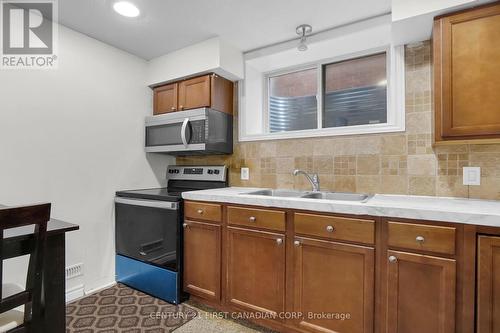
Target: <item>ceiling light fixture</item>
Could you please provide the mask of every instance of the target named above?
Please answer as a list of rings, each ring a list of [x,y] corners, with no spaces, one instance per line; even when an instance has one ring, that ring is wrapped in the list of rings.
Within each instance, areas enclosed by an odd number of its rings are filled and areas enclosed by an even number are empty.
[[[113,5],[113,9],[119,14],[126,17],[135,17],[139,16],[140,12],[140,10],[132,3],[125,1],[118,1],[120,2],[115,2]]]
[[[296,33],[300,36],[300,41],[297,47],[298,51],[305,51],[309,48],[308,47],[306,43],[306,37],[312,33],[312,28],[310,25],[306,24],[301,24],[303,25],[299,25],[296,29]]]

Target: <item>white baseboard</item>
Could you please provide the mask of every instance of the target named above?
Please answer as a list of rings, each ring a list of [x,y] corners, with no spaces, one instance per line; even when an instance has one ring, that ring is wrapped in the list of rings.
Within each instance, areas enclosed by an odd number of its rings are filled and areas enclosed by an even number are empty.
[[[79,285],[66,291],[66,303],[69,303],[84,297],[91,294],[98,292],[104,289],[106,289],[115,285],[117,283],[114,281],[109,283],[102,286],[85,291],[84,285]]]
[[[112,282],[106,284],[102,286],[85,291],[85,295],[89,295],[111,287],[115,285],[116,285],[116,281],[112,281]]]
[[[84,290],[84,285],[82,284],[68,290],[66,290],[66,303],[68,303],[83,297],[85,295]]]

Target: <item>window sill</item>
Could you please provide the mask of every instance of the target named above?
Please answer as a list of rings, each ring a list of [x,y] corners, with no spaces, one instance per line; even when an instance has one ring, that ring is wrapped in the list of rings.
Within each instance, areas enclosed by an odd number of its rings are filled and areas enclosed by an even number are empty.
[[[316,129],[281,132],[260,134],[242,135],[238,138],[240,142],[271,140],[292,139],[305,138],[343,136],[351,135],[374,134],[396,132],[405,132],[405,126],[404,123],[400,125],[381,124],[371,125],[352,126],[333,128]]]

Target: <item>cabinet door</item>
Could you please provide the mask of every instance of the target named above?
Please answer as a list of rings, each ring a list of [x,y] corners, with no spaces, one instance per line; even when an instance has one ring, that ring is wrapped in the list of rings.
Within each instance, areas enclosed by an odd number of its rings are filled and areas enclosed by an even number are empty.
[[[185,221],[184,226],[184,290],[189,293],[208,300],[218,302],[220,301],[221,273],[221,230],[219,225],[215,225],[198,222],[189,221]]]
[[[153,114],[156,115],[175,111],[177,110],[178,92],[178,84],[176,83],[171,84],[155,88],[154,91],[154,103]]]
[[[498,91],[500,91],[500,53],[499,33],[500,29],[500,5],[496,4],[448,16],[435,21],[434,34],[435,101],[436,119],[436,140],[455,139],[494,138],[500,137],[500,109],[498,101]]]
[[[478,264],[477,307],[477,333],[489,333],[500,332],[500,237],[480,236],[478,242]]]
[[[312,332],[364,333],[373,332],[374,292],[374,249],[369,247],[314,240],[303,238],[296,238],[294,242],[294,312],[303,314],[301,319],[296,321],[296,325],[301,329]],[[329,318],[321,315],[334,316]]]
[[[263,312],[272,316],[276,315],[284,310],[285,259],[285,235],[273,233],[228,227],[227,232],[228,245],[227,250],[227,278],[226,299],[228,303],[240,309],[247,311]]]
[[[455,304],[456,260],[402,252],[388,251],[388,273],[387,288],[388,292],[387,317],[388,333],[420,333],[424,332],[443,333],[455,333]]]
[[[186,80],[179,83],[179,109],[182,110],[198,108],[203,107],[209,107],[211,102],[210,95],[210,75],[203,76]]]

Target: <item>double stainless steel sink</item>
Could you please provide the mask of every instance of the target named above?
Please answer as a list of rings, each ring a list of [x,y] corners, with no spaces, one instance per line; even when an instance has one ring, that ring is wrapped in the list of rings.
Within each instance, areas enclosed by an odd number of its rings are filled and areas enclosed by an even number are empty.
[[[268,189],[261,190],[242,193],[240,194],[247,195],[279,197],[301,198],[308,199],[318,199],[327,200],[344,201],[361,202],[365,202],[369,200],[371,196],[367,194],[348,193],[340,192],[321,192],[299,191],[290,190]]]

